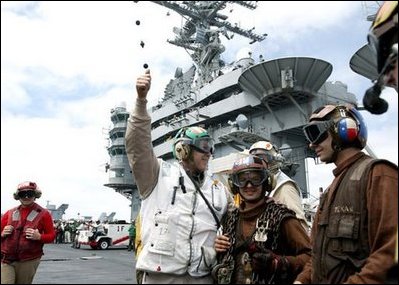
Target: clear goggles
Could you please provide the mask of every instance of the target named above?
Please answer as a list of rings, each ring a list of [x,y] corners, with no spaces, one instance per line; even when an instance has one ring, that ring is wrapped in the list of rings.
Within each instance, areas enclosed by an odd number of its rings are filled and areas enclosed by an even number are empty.
[[[318,144],[325,140],[328,136],[328,130],[332,127],[334,123],[332,119],[328,121],[315,121],[303,127],[303,131],[308,141],[312,144]]]
[[[199,138],[191,140],[192,141],[188,144],[190,145],[194,148],[193,149],[201,153],[208,153],[213,154],[214,152],[214,141],[212,138],[208,137],[202,137],[204,138]]]
[[[263,169],[247,169],[242,171],[232,174],[232,181],[234,185],[240,188],[246,187],[248,183],[252,183],[250,184],[254,186],[259,186],[263,184],[266,180],[268,176],[267,170]]]

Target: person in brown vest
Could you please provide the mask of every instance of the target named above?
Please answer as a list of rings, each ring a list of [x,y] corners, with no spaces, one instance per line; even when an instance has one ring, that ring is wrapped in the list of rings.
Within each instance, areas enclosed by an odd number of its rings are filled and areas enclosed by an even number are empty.
[[[40,198],[42,193],[35,182],[28,181],[19,184],[16,191],[13,195],[15,200],[19,200],[21,205],[8,210],[1,218],[1,284],[31,284],[38,268],[43,252],[43,247],[44,243],[52,243],[55,238],[55,232],[51,215],[49,211],[35,203],[36,198]]]
[[[332,284],[343,283],[350,284],[383,283],[390,267],[394,264],[396,236],[398,217],[398,167],[387,160],[374,159],[362,152],[367,143],[367,128],[360,113],[351,105],[326,105],[314,111],[310,118],[309,122],[303,129],[312,149],[323,163],[333,163],[337,166],[333,171],[334,179],[321,198],[312,228],[311,236],[312,244],[312,257],[294,283]]]
[[[241,202],[238,208],[228,212],[222,220],[222,231],[215,240],[215,249],[218,254],[218,264],[212,269],[212,276],[217,284],[291,284],[310,257],[311,251],[309,237],[296,216],[294,211],[268,197],[272,189],[274,176],[270,175],[265,161],[257,156],[250,155],[237,160],[234,164],[231,176],[231,189],[233,193],[240,195]]]

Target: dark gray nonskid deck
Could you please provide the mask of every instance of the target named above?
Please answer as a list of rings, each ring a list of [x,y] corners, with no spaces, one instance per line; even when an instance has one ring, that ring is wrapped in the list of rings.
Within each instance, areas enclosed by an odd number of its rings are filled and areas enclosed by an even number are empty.
[[[130,251],[125,247],[120,247],[110,248],[106,250],[94,250],[83,246],[79,249],[71,248],[71,244],[46,244],[44,248],[44,254],[32,284],[136,284],[135,271],[135,262],[134,253]]]

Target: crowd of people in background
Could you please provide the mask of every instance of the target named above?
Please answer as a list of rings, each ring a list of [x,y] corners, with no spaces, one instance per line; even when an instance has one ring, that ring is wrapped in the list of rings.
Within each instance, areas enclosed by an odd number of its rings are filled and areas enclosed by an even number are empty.
[[[117,221],[117,222],[105,220],[105,221],[84,220],[72,219],[67,220],[54,220],[53,223],[56,236],[54,243],[58,244],[71,243],[73,248],[78,238],[79,232],[83,230],[88,231],[92,233],[91,239],[95,239],[99,236],[107,234],[109,224],[125,222],[123,221]]]

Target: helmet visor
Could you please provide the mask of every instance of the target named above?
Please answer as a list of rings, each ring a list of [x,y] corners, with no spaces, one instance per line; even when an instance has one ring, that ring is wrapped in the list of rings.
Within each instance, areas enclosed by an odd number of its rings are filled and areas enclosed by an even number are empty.
[[[212,138],[208,137],[202,137],[204,138],[199,138],[192,140],[191,144],[189,145],[193,146],[194,150],[195,150],[202,153],[208,153],[213,154],[214,150],[214,141]]]
[[[377,57],[377,70],[379,74],[385,74],[394,68],[397,57],[398,51],[397,53],[398,46],[387,41],[381,38],[379,40],[374,33],[370,32],[368,35],[368,44],[372,51]]]
[[[380,43],[378,39],[375,34],[371,31],[370,31],[367,36],[368,44],[374,55],[377,56],[377,66],[378,72],[380,72],[381,66],[381,60],[379,50],[379,45]]]
[[[255,156],[259,157],[265,161],[266,163],[270,163],[275,159],[274,154],[273,156],[270,152],[260,149],[254,149],[249,153]]]
[[[315,121],[303,127],[303,130],[306,137],[309,142],[313,144],[318,144],[325,140],[328,136],[328,130],[330,129],[334,122],[331,120],[327,121]]]
[[[267,171],[264,169],[248,169],[241,171],[232,175],[232,181],[235,186],[242,188],[246,186],[249,182],[254,186],[258,186],[262,185],[267,178]]]

